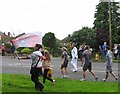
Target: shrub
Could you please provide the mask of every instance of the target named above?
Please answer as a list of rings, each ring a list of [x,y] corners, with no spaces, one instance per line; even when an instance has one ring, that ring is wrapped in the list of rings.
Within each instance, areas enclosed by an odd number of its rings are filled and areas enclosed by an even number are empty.
[[[32,52],[30,48],[25,48],[21,50],[21,53],[30,54]]]

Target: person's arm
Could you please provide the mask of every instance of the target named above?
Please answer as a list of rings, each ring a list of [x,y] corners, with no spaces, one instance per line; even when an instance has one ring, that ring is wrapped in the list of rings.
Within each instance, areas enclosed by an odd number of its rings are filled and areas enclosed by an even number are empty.
[[[18,57],[18,60],[25,59],[30,59],[30,57],[28,56],[26,57]]]

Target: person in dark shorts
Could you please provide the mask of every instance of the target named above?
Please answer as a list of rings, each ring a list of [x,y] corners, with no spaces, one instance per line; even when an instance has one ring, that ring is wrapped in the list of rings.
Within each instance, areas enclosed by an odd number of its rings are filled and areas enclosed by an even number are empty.
[[[94,77],[94,81],[97,81],[98,79],[98,78],[92,69],[91,53],[90,48],[89,46],[86,46],[85,51],[83,53],[84,62],[83,69],[83,79],[82,77],[81,81],[85,81],[86,79],[86,74],[87,68],[91,74],[92,72],[92,74]]]
[[[111,54],[113,54],[111,50],[110,50],[108,46],[106,49],[107,50],[106,59],[106,75],[104,79],[101,81],[105,82],[107,79],[109,75],[109,73],[113,75],[112,76],[116,79],[114,80],[118,80],[118,77],[113,73],[112,68],[113,56],[112,58],[113,55]]]
[[[67,49],[68,48],[64,47],[62,49],[63,52],[62,57],[61,70],[62,75],[61,78],[68,78],[68,71],[67,73],[68,69],[67,71],[68,59]]]

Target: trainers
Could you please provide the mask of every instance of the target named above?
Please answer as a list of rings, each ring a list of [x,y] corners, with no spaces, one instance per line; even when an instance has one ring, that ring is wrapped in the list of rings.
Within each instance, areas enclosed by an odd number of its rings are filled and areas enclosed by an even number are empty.
[[[68,78],[67,74],[66,76],[65,74],[64,78]]]
[[[55,84],[55,80],[54,79],[52,83]]]
[[[75,70],[73,70],[73,73],[78,72]]]
[[[62,75],[61,78],[65,78],[65,75]]]
[[[101,80],[104,82],[106,82],[106,79]]]
[[[98,79],[97,75],[94,80],[95,81],[99,80]]]
[[[86,81],[86,79],[84,78],[82,78],[81,81]]]
[[[118,77],[116,77],[115,80],[118,80]]]

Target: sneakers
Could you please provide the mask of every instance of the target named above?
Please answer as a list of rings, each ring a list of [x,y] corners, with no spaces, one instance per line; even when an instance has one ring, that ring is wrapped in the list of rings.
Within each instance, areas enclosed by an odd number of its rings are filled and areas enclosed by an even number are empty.
[[[97,75],[94,80],[95,81],[99,80],[98,79]]]
[[[84,78],[82,78],[81,81],[86,81],[86,79]]]
[[[54,79],[52,83],[55,84],[55,80]]]
[[[73,70],[73,73],[78,72],[75,70]]]
[[[62,75],[61,78],[65,78],[65,75]]]
[[[64,78],[68,78],[67,74],[66,76],[65,74]]]
[[[118,80],[118,77],[116,77],[115,80]]]
[[[68,78],[68,76],[66,75],[62,75],[61,78]]]
[[[106,82],[106,79],[101,80],[104,82]]]

